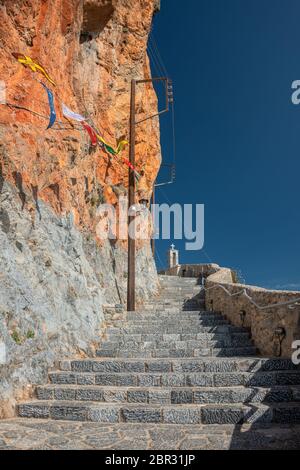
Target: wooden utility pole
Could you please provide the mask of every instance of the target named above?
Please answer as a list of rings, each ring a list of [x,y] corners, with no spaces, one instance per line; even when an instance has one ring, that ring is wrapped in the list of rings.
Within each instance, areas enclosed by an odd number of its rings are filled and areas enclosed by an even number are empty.
[[[155,216],[154,212],[155,198],[155,183],[153,186],[152,198],[151,199],[152,212],[153,228],[154,233],[153,234],[151,239],[151,243],[152,253],[153,257],[155,257],[155,234],[156,236],[155,227]]]
[[[130,118],[130,140],[129,159],[132,166],[129,170],[128,187],[128,262],[127,285],[127,311],[135,311],[135,273],[136,255],[135,232],[135,217],[136,213],[132,209],[136,202],[135,197],[136,182],[135,179],[135,171],[131,168],[135,168],[135,126],[149,119],[151,119],[164,113],[169,111],[169,104],[171,102],[172,97],[170,93],[170,83],[167,77],[161,77],[157,78],[140,80],[131,80],[131,87]],[[158,112],[151,116],[136,121],[135,107],[136,91],[136,84],[153,82],[155,81],[161,81],[165,82],[166,103],[166,108]]]
[[[135,215],[132,209],[135,203],[135,189],[136,185],[135,178],[135,173],[133,169],[129,168],[128,205],[128,266],[127,289],[127,311],[135,311]],[[135,105],[136,85],[136,81],[132,79],[131,86],[130,120],[130,150],[129,159],[133,168],[135,167]]]

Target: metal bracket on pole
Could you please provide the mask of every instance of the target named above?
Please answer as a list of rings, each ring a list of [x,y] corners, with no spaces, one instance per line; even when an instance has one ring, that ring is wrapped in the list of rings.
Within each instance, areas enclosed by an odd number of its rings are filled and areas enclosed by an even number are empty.
[[[166,105],[165,109],[162,110],[155,114],[135,122],[136,126],[137,125],[148,120],[161,115],[169,111],[170,95],[170,86],[172,89],[172,85],[169,84],[172,83],[168,78],[164,77],[158,77],[152,79],[140,80],[136,81],[137,84],[141,84],[146,83],[157,81],[164,81],[165,83],[165,89]],[[172,94],[172,100],[173,98],[173,92]]]
[[[154,187],[159,187],[170,184],[174,183],[175,179],[176,169],[174,162],[173,164],[162,164],[161,167],[167,167],[171,168],[171,179],[169,181],[161,183],[155,184]]]

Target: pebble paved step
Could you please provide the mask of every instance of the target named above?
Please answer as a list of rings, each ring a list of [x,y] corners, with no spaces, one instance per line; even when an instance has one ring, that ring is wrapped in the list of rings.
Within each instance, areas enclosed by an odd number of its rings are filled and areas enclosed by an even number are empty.
[[[152,349],[185,349],[216,348],[247,346],[252,346],[252,342],[249,338],[244,336],[235,338],[229,336],[218,339],[210,339],[206,338],[193,340],[184,340],[166,339],[147,341],[135,340],[124,337],[114,341],[110,339],[102,343],[102,347],[106,349],[117,349],[119,346],[126,349],[131,348]]]
[[[158,304],[158,303],[144,307],[144,311],[146,315],[149,312],[157,311],[161,312],[165,311],[166,312],[174,311],[181,312],[184,314],[187,312],[198,312],[202,310],[203,310],[204,304],[190,305],[185,306],[187,307],[183,307],[182,302],[182,301],[177,304],[170,303]]]
[[[276,403],[266,405],[258,403],[252,404],[184,404],[167,405],[123,404],[114,404],[80,401],[46,401],[19,404],[18,408],[20,417],[38,418],[60,420],[85,421],[115,423],[121,422],[134,423],[195,424],[220,424],[229,423],[233,424],[252,423],[283,423],[295,423],[300,421],[300,403]]]
[[[248,373],[277,371],[282,372],[289,371],[294,373],[298,371],[298,367],[293,364],[291,360],[276,358],[271,359],[263,358],[239,358],[200,358],[188,359],[184,358],[176,359],[152,359],[148,360],[140,359],[127,359],[95,358],[75,360],[66,360],[60,362],[60,370],[65,372],[69,371],[82,372],[89,372],[93,371],[100,372],[202,372],[250,372]]]
[[[202,327],[193,332],[195,334],[212,333],[216,334],[231,333],[236,332],[234,333],[242,332],[240,333],[247,332],[246,328],[237,327],[230,325],[218,325],[216,326]],[[135,333],[131,331],[129,327],[123,326],[122,328],[110,327],[107,328],[106,333],[107,335],[118,334],[162,334],[162,333],[167,334],[162,328],[159,332],[153,333],[148,333],[143,331],[140,333]],[[185,333],[180,332],[182,331],[178,331],[172,334],[192,334],[191,332]]]
[[[165,315],[152,315],[152,311],[151,314],[145,314],[144,317],[138,317],[130,319],[127,319],[127,323],[134,325],[135,323],[142,324],[150,323],[157,324],[165,324],[166,322],[172,324],[176,321],[176,325],[178,323],[199,325],[203,322],[209,321],[217,323],[221,321],[227,324],[230,322],[220,315],[200,314],[196,311],[194,315],[188,314],[185,312],[181,312],[181,314],[177,314],[170,312]]]
[[[36,392],[38,400],[59,400],[66,401],[70,400],[83,401],[130,403],[165,404],[179,404],[232,403],[258,403],[289,402],[291,401],[300,402],[300,397],[297,387],[292,387],[274,386],[270,388],[254,387],[221,387],[217,388],[213,387],[202,387],[182,388],[178,391],[178,387],[159,388],[141,387],[137,388],[131,387],[86,386],[72,385],[54,385],[38,386]]]
[[[198,328],[196,327],[206,326],[223,325],[228,324],[227,320],[220,318],[206,317],[208,318],[196,318],[192,319],[186,318],[180,318],[175,322],[172,318],[164,320],[153,319],[145,320],[132,320],[127,322],[127,326],[134,328],[138,327],[147,328],[152,327],[161,328],[162,326],[167,327],[193,327]],[[125,322],[119,322],[115,325],[122,327]]]
[[[231,333],[218,333],[220,334],[212,333],[181,334],[123,334],[116,332],[111,334],[106,335],[109,341],[118,342],[120,344],[125,341],[130,342],[138,343],[139,342],[164,342],[169,341],[173,342],[190,341],[225,341],[230,340],[243,343],[242,342],[250,339],[248,332]]]
[[[19,416],[50,419],[110,423],[124,422],[131,423],[196,424],[234,424],[262,422],[271,423],[300,423],[300,369],[288,359],[259,357],[251,339],[248,329],[234,326],[218,313],[203,310],[204,306],[199,295],[200,289],[195,278],[160,277],[162,287],[160,296],[149,301],[135,312],[128,312],[126,319],[116,320],[106,329],[104,337],[94,358],[66,360],[60,362],[59,369],[48,372],[49,383],[36,388],[37,400],[19,404]]]
[[[228,347],[218,348],[210,347],[206,348],[190,349],[185,348],[181,349],[145,349],[139,348],[121,349],[101,349],[96,351],[96,355],[99,357],[153,357],[157,358],[178,357],[198,357],[205,356],[203,357],[212,356],[224,357],[241,356],[245,356],[256,355],[257,351],[256,347],[252,346],[247,347]]]
[[[128,312],[127,317],[127,321],[135,321],[142,320],[140,321],[155,320],[159,320],[163,321],[165,319],[178,320],[187,318],[188,319],[199,319],[199,317],[207,315],[202,312],[196,311],[187,311],[183,312],[178,310],[174,311],[163,312],[158,310],[153,312],[145,314],[145,312],[138,312],[140,311],[132,312]]]
[[[298,371],[291,371],[287,370],[277,371],[249,372],[180,372],[161,372],[99,372],[95,371],[97,363],[94,363],[94,372],[85,372],[83,366],[80,372],[74,371],[55,371],[48,373],[51,384],[89,385],[139,387],[169,387],[218,387],[241,386],[259,387],[284,386],[300,385],[300,375]]]
[[[178,325],[177,329],[175,325],[167,326],[163,329],[163,327],[155,326],[148,326],[144,328],[140,325],[134,327],[128,326],[123,326],[119,331],[124,333],[137,334],[152,334],[156,333],[160,334],[163,330],[165,334],[190,334],[195,331],[199,332],[212,332],[217,330],[211,329],[213,325],[205,327],[197,329],[195,327]],[[217,326],[223,326],[222,324]]]

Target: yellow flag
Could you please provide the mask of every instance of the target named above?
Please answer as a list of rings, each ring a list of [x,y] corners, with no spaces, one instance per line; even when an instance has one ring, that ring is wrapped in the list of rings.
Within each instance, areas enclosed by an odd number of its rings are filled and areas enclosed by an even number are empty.
[[[36,60],[34,60],[30,57],[22,54],[16,53],[11,54],[18,60],[18,62],[25,66],[29,67],[33,72],[38,72],[42,73],[45,77],[51,84],[55,86],[55,82],[54,82],[46,71]]]
[[[129,142],[125,140],[121,140],[123,141],[120,141],[117,148],[117,152],[116,153],[118,154],[123,150],[125,146],[129,144]]]

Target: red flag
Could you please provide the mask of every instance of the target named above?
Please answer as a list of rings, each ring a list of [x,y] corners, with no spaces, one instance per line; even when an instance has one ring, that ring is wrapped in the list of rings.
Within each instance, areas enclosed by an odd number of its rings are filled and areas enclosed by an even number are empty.
[[[88,123],[82,122],[82,125],[88,133],[90,137],[92,145],[95,146],[97,145],[98,141],[97,136],[95,132],[92,128],[92,127],[87,124]]]

